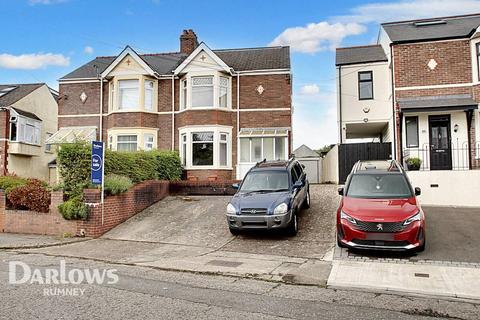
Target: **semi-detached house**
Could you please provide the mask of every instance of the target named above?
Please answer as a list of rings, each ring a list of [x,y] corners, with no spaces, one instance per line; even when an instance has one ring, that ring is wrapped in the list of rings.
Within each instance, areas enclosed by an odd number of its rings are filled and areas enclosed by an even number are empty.
[[[292,80],[288,47],[271,47],[212,50],[204,43],[199,43],[193,30],[184,30],[180,37],[180,51],[171,53],[139,54],[128,46],[118,56],[98,57],[59,79],[58,131],[50,140],[53,144],[80,138],[95,139],[102,138],[111,150],[124,151],[159,149],[166,150],[178,150],[189,179],[198,180],[232,179],[241,178],[255,163],[264,159],[286,159],[291,152]]]

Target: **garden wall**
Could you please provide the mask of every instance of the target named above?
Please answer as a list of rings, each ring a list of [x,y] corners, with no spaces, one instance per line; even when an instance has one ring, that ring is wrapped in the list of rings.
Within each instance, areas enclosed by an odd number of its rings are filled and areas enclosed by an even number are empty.
[[[232,186],[232,184],[240,182],[236,180],[208,181],[187,181],[183,180],[181,181],[171,181],[170,183],[169,190],[170,194],[191,195],[234,195],[236,191]]]

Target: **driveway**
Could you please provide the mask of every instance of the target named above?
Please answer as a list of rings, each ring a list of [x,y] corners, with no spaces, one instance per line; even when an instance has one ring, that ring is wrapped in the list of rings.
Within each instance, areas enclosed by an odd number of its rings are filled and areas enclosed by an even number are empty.
[[[195,246],[224,251],[276,255],[307,258],[321,258],[334,247],[335,224],[333,215],[339,199],[336,193],[336,185],[312,185],[310,190],[311,194],[312,204],[310,209],[302,211],[299,215],[299,234],[294,237],[286,237],[280,233],[262,232],[250,232],[235,236],[230,235],[226,221],[225,214],[226,206],[231,197],[227,196],[209,196],[169,197],[155,204],[103,236],[104,239],[139,241],[179,245]]]
[[[347,249],[341,249],[341,257],[351,257],[366,256],[375,259],[392,258],[407,259],[411,261],[425,260],[430,261],[445,261],[460,262],[480,264],[480,234],[478,230],[480,223],[480,208],[435,207],[422,206],[425,213],[427,226],[427,243],[425,251],[417,254],[375,252],[355,251],[351,251]]]

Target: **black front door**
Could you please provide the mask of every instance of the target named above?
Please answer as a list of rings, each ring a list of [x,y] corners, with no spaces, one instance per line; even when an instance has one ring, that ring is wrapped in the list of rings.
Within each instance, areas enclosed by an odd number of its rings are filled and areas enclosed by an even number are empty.
[[[430,166],[431,170],[451,170],[452,168],[451,136],[450,131],[450,115],[444,115],[440,116],[429,116],[430,138]]]

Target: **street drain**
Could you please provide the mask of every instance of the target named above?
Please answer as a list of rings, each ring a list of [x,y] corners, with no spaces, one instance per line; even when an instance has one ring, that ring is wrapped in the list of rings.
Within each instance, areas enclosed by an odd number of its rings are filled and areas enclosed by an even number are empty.
[[[429,274],[423,273],[416,273],[414,274],[415,276],[416,277],[429,278]]]
[[[209,265],[210,265],[226,267],[230,267],[234,268],[239,266],[244,263],[239,262],[222,260],[212,260],[207,263]]]

